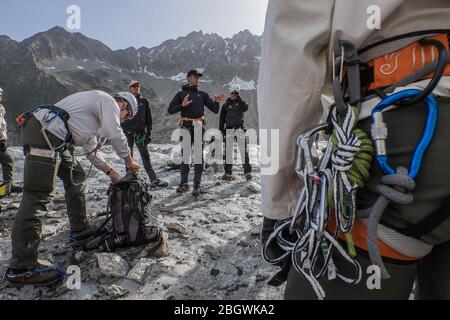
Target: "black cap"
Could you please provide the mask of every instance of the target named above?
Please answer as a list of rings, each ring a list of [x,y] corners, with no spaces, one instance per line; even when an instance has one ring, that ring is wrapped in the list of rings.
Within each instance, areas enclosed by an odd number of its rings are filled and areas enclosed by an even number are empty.
[[[194,69],[195,70],[190,70],[187,75],[187,77],[189,77],[195,75],[199,77],[203,77],[203,74],[198,72],[198,71]]]

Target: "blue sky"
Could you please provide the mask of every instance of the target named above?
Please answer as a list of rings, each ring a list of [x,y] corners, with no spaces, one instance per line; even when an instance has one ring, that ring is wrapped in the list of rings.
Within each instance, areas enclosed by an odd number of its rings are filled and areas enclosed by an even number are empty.
[[[120,0],[27,0],[9,1],[1,0],[0,5],[0,35],[5,34],[18,41],[25,39],[37,33],[51,28],[57,25],[66,27],[66,22],[69,15],[65,12],[70,5],[78,5],[81,10],[81,29],[77,31],[82,33],[89,37],[100,40],[113,49],[120,49],[132,46],[137,47],[145,46],[150,47],[157,45],[166,40],[184,35],[192,31],[197,31],[201,30],[206,33],[216,33],[225,37],[229,37],[244,29],[248,29],[253,33],[260,35],[263,31],[268,0]]]

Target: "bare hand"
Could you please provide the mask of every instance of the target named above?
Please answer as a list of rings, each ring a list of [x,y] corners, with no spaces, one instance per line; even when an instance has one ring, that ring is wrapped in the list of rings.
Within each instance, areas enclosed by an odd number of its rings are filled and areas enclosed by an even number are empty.
[[[187,94],[184,99],[182,103],[182,105],[184,108],[188,106],[192,103],[192,100],[189,100],[189,94]]]
[[[109,176],[112,182],[112,183],[116,183],[120,181],[121,177],[120,176],[116,171],[112,171]]]
[[[131,171],[133,173],[138,173],[140,170],[140,165],[133,160],[128,166],[129,171]]]
[[[225,99],[225,95],[224,93],[220,93],[220,94],[214,96],[214,101],[219,103],[223,101]]]
[[[140,165],[134,161],[130,154],[128,156],[124,158],[127,169],[133,173],[138,173],[140,169]]]

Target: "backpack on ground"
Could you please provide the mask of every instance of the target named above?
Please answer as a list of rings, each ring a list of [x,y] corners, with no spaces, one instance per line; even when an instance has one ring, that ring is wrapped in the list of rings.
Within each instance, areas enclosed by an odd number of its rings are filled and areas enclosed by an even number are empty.
[[[116,248],[142,246],[154,242],[162,241],[161,230],[153,222],[151,218],[150,211],[151,196],[148,191],[149,189],[147,182],[135,174],[129,174],[117,183],[111,185],[108,191],[107,213],[106,220],[98,230],[94,238],[86,244],[86,249],[90,250],[99,248],[104,251],[113,252]],[[155,251],[158,247],[159,246],[155,246]]]

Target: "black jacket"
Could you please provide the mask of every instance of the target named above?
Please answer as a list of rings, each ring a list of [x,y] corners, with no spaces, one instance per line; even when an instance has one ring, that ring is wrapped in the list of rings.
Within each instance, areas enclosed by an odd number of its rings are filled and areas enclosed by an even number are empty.
[[[219,130],[233,129],[244,128],[244,116],[245,112],[247,112],[249,108],[248,104],[239,97],[235,100],[228,99],[222,107],[220,115]]]
[[[151,135],[152,127],[152,114],[149,102],[147,99],[141,97],[140,95],[136,97],[138,104],[138,112],[135,117],[129,120],[125,120],[122,124],[123,131],[127,133],[142,134],[146,133]]]
[[[181,111],[181,117],[189,118],[193,119],[203,117],[205,112],[205,106],[214,113],[218,113],[220,108],[220,104],[212,99],[210,97],[206,92],[200,91],[199,92],[198,87],[192,87],[184,84],[181,91],[176,94],[169,106],[168,110],[169,114],[175,114]],[[189,98],[192,102],[189,106],[184,108],[182,105],[184,99],[189,93]]]

